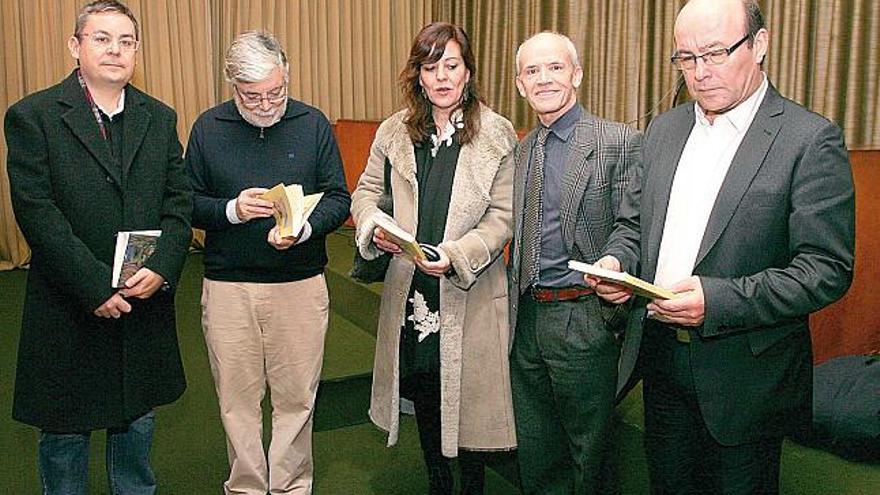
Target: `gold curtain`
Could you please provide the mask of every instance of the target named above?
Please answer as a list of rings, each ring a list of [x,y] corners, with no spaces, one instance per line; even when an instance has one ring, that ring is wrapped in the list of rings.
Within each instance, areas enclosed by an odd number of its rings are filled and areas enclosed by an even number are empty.
[[[570,2],[556,0],[484,1],[451,0],[436,4],[435,17],[457,23],[467,30],[476,48],[480,83],[489,102],[495,109],[511,118],[517,128],[531,128],[536,120],[514,88],[514,60],[517,47],[528,36],[542,30],[553,30],[569,35],[578,49],[585,75],[580,91],[580,101],[592,112],[606,118],[633,123],[644,130],[652,115],[671,108],[679,76],[667,61],[673,50],[673,30],[676,14],[686,0],[586,0]],[[770,53],[765,67],[771,80],[782,93],[842,125],[850,148],[880,148],[880,50],[880,4],[874,0],[762,0],[761,4],[771,34]]]
[[[761,2],[770,33],[770,49],[766,67],[769,77],[783,94],[836,122],[844,129],[848,147],[855,149],[880,149],[880,53],[877,49],[880,44],[880,4],[875,0],[765,0]]]

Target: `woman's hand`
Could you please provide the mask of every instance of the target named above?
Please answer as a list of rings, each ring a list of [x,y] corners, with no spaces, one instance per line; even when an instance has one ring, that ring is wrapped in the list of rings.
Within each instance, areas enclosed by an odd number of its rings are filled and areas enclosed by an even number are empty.
[[[402,251],[400,247],[386,238],[385,231],[380,227],[375,227],[372,240],[376,247],[385,252],[393,254],[400,254]]]
[[[441,259],[433,262],[425,260],[415,260],[416,266],[423,272],[431,276],[438,277],[442,277],[451,269],[451,261],[444,251],[438,247],[436,249]]]

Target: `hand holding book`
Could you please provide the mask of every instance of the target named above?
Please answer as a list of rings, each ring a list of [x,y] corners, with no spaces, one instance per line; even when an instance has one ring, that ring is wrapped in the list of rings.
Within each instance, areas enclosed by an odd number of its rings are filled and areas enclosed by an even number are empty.
[[[315,208],[322,197],[323,193],[305,195],[302,186],[298,184],[287,185],[280,183],[261,195],[260,199],[272,202],[274,209],[273,214],[282,237],[299,237],[306,221]]]
[[[622,303],[629,299],[629,294],[634,294],[652,299],[671,299],[677,297],[674,292],[633,276],[625,272],[621,272],[619,262],[614,257],[606,256],[593,265],[573,260],[569,261],[569,268],[587,274],[587,278],[600,296],[613,303]]]

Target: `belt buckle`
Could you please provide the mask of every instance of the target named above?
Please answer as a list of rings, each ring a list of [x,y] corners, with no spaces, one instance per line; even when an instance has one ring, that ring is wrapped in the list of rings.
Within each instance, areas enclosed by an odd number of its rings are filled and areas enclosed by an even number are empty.
[[[685,329],[676,328],[675,330],[676,334],[676,338],[677,342],[684,344],[690,344],[692,339],[689,331]]]

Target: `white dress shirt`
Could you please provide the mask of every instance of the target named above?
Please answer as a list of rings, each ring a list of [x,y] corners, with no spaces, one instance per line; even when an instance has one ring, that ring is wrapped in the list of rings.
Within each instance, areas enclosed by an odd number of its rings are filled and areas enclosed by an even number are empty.
[[[711,124],[695,101],[695,124],[685,146],[674,176],[660,248],[654,283],[663,287],[668,287],[692,275],[696,259],[709,218],[723,181],[734,157],[764,98],[768,87],[767,79],[766,75],[756,92],[732,110],[717,116]]]

